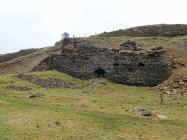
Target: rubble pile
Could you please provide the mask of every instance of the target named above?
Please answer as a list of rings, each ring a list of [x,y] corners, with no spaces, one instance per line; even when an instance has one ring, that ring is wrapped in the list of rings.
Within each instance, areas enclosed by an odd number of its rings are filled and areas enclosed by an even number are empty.
[[[120,45],[121,47],[121,49],[131,50],[136,51],[140,51],[144,49],[141,47],[143,44],[138,44],[138,43],[134,41],[129,40]]]
[[[157,86],[157,87],[159,90],[160,91],[164,94],[177,95],[187,95],[187,69],[185,69],[181,70],[180,72],[178,72],[175,74],[173,76],[163,83]]]
[[[69,83],[61,79],[51,78],[50,77],[46,78],[42,78],[40,77],[39,79],[39,76],[35,75],[19,74],[17,77],[22,80],[33,83],[34,84],[38,85],[44,88],[72,88],[73,86],[73,84],[71,83]]]

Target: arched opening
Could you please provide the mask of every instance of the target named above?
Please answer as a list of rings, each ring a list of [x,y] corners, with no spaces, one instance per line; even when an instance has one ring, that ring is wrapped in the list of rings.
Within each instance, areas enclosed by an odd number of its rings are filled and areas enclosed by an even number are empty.
[[[97,68],[94,70],[94,74],[98,77],[104,77],[105,73],[106,73],[104,69],[98,67],[99,68]]]
[[[114,63],[113,65],[114,67],[118,67],[120,65],[118,63]]]
[[[138,65],[138,67],[144,67],[145,65],[145,64],[140,62]]]

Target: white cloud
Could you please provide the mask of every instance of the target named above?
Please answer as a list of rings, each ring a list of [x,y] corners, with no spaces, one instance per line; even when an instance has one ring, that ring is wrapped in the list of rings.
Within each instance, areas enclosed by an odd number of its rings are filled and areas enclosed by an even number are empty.
[[[2,53],[19,50],[19,49],[37,47],[42,47],[53,44],[60,39],[61,33],[65,31],[78,36],[88,35],[105,31],[115,30],[121,28],[125,28],[133,26],[148,24],[169,23],[187,23],[187,10],[185,6],[187,5],[186,0],[5,0],[0,0],[0,20],[1,18],[0,27],[0,40],[5,45],[0,45],[0,53]]]

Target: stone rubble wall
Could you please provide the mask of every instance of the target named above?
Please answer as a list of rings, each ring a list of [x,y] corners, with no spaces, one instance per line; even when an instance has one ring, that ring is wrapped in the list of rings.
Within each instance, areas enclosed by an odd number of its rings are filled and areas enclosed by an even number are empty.
[[[164,49],[146,50],[137,51],[121,49],[117,49],[97,48],[93,46],[86,44],[77,44],[73,46],[73,45],[62,46],[62,50],[61,54],[56,54],[52,55],[41,62],[38,66],[33,69],[33,71],[41,70],[45,67],[45,70],[55,70],[66,73],[74,77],[85,79],[90,79],[96,77],[103,77],[117,83],[122,83],[130,85],[141,86],[155,86],[159,84],[168,79],[172,72],[171,62],[167,57]]]

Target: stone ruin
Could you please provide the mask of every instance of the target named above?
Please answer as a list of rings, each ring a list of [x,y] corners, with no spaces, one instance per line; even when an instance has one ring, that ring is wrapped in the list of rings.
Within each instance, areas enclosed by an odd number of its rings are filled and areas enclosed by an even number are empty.
[[[128,50],[139,51],[143,50],[143,48],[141,46],[144,44],[138,44],[137,42],[128,40],[129,41],[127,41],[120,45],[122,49]]]
[[[102,77],[112,81],[113,82],[122,83],[130,85],[141,86],[154,86],[159,84],[166,80],[171,74],[172,70],[171,63],[169,59],[166,55],[165,49],[159,48],[161,49],[143,50],[138,44],[129,41],[122,44],[120,49],[97,48],[91,45],[92,44],[87,44],[79,42],[79,43],[65,45],[61,45],[61,54],[54,54],[44,60],[37,66],[32,71],[43,70],[55,70],[66,73],[74,77],[85,79],[90,79],[96,77]]]

